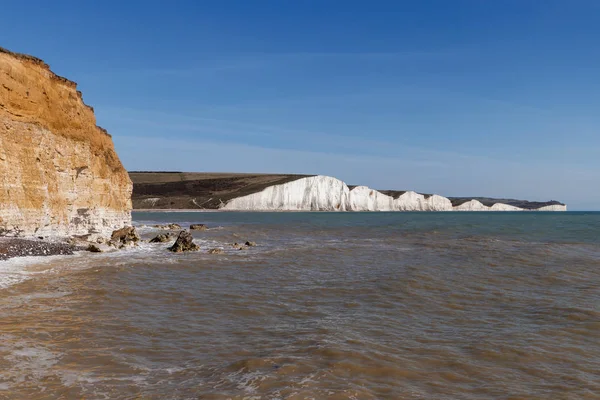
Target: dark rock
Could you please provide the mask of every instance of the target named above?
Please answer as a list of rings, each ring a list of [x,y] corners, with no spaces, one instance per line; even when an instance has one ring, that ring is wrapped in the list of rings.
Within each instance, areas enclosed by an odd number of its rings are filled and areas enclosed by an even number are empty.
[[[171,224],[159,225],[153,225],[154,228],[162,229],[167,230],[179,230],[183,228],[178,224],[174,223],[169,223]]]
[[[253,247],[257,245],[255,242],[248,241],[244,244],[246,245],[244,246]]]
[[[169,233],[165,234],[160,234],[155,237],[148,242],[152,243],[161,243],[168,242],[170,239],[172,235]]]
[[[95,244],[90,244],[87,248],[86,250],[90,252],[98,253],[102,252],[102,249],[98,246]]]
[[[125,227],[115,231],[114,230],[111,236],[111,241],[116,241],[121,245],[120,248],[124,245],[129,245],[127,246],[136,245],[140,241],[140,237],[135,228],[130,226],[129,227]]]
[[[199,246],[193,242],[193,238],[191,234],[185,230],[181,231],[174,245],[168,248],[170,251],[175,252],[196,251],[199,250]]]
[[[191,225],[190,226],[190,230],[206,230],[208,229],[206,225],[204,224],[193,224]]]

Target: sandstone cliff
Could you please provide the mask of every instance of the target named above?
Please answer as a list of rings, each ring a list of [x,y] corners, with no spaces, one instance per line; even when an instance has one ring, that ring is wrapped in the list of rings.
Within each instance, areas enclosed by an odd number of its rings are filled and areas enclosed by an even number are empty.
[[[75,83],[54,74],[44,62],[34,57],[12,53],[0,47],[0,236],[61,236],[93,233],[104,234],[131,222],[131,198],[132,184],[115,151],[110,135],[96,125],[93,109],[84,103]]]

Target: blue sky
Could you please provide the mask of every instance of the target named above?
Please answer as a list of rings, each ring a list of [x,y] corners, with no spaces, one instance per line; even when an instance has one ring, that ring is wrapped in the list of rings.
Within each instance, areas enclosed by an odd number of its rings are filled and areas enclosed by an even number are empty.
[[[110,1],[8,2],[1,7],[0,46],[37,56],[49,63],[54,71],[77,82],[86,102],[95,108],[99,125],[109,129],[124,165],[131,170],[166,170],[300,173],[333,175],[350,183],[385,189],[408,189],[445,195],[514,197],[535,200],[555,199],[567,202],[571,209],[600,209],[600,3],[594,0],[402,1]]]

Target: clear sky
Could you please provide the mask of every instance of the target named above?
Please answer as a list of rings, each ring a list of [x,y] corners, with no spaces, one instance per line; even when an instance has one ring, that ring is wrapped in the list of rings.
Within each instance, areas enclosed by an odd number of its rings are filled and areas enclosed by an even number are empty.
[[[199,1],[29,1],[3,2],[1,7],[0,46],[37,56],[49,63],[54,71],[77,82],[86,102],[95,108],[98,124],[110,130],[121,158],[128,170],[161,170],[298,173],[333,175],[351,184],[362,184],[381,189],[407,189],[450,196],[487,196],[564,201],[573,209],[600,210],[600,0],[550,0],[288,1],[279,0]]]

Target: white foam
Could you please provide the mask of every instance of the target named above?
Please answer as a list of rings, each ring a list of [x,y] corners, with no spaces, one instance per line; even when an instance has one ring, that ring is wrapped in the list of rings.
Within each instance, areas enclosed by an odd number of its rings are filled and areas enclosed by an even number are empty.
[[[48,348],[28,341],[19,339],[11,335],[2,335],[0,338],[0,352],[5,354],[4,359],[10,362],[10,369],[2,371],[0,376],[10,382],[18,384],[32,379],[38,381],[53,374],[52,368],[59,362],[61,355],[52,351]]]
[[[30,279],[35,275],[46,273],[52,270],[53,264],[54,262],[62,260],[71,256],[63,255],[56,255],[52,256],[32,256],[16,257],[8,260],[0,261],[0,289],[4,289],[11,286],[25,281]]]

